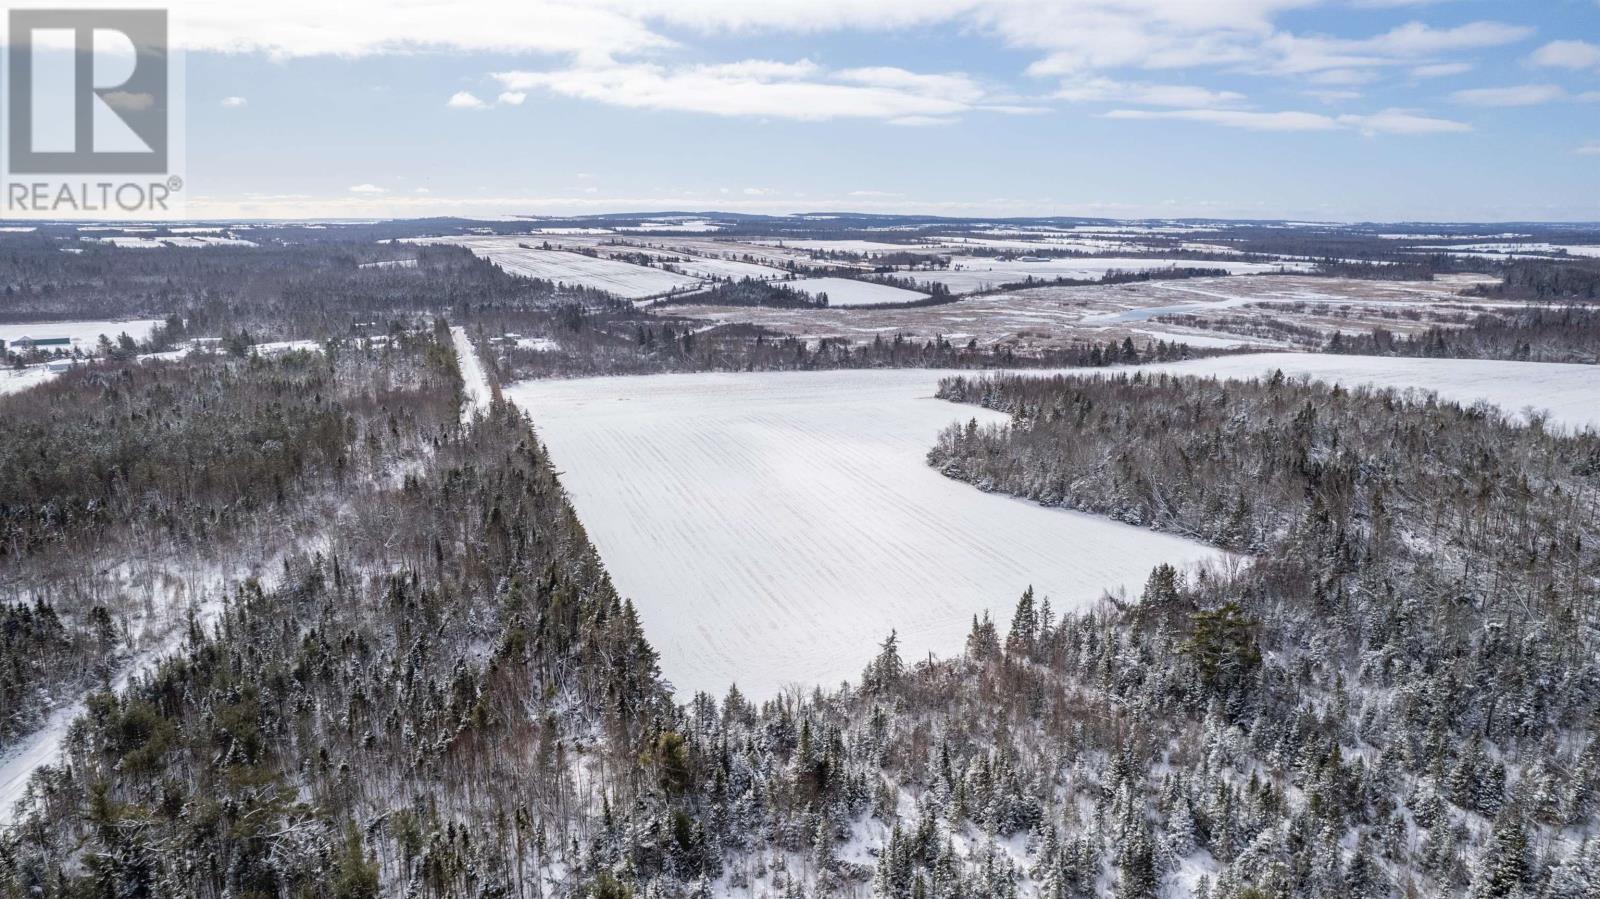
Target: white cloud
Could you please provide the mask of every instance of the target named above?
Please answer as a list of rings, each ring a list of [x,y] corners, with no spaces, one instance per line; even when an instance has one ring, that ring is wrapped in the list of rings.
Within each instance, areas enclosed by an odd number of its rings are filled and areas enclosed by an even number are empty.
[[[496,102],[499,105],[520,105],[525,101],[527,96],[526,92],[520,91],[503,91],[498,96]]]
[[[1366,135],[1386,134],[1413,135],[1468,132],[1471,126],[1461,122],[1418,114],[1413,111],[1401,109],[1388,109],[1369,115],[1342,115],[1337,119],[1340,123],[1354,128]]]
[[[1430,78],[1447,77],[1462,74],[1471,71],[1474,67],[1472,63],[1457,62],[1453,63],[1439,63],[1417,66],[1411,70],[1411,76],[1419,78]]]
[[[1245,100],[1244,95],[1230,91],[1219,91],[1192,85],[1125,83],[1106,78],[1093,78],[1065,83],[1052,94],[1053,98],[1071,102],[1113,102],[1143,105],[1188,108],[1207,108],[1237,106]]]
[[[1494,107],[1506,107],[1538,105],[1563,99],[1567,95],[1560,86],[1548,84],[1532,84],[1515,86],[1459,90],[1451,94],[1451,100],[1466,105]]]
[[[1572,69],[1600,68],[1600,46],[1581,40],[1558,40],[1546,44],[1537,49],[1528,59],[1534,65]]]
[[[1338,129],[1340,125],[1334,118],[1316,113],[1290,111],[1272,112],[1204,109],[1155,111],[1118,109],[1104,114],[1108,119],[1151,120],[1169,119],[1193,121],[1257,131],[1325,131]]]
[[[246,98],[239,96],[230,96],[222,99],[220,105],[225,108],[241,108],[246,106],[248,102]]]
[[[984,104],[988,92],[969,76],[959,73],[919,73],[887,66],[829,72],[808,61],[747,60],[728,64],[672,67],[646,63],[581,65],[550,71],[509,71],[493,76],[509,91],[546,90],[559,95],[631,108],[814,121],[842,118],[879,119],[901,124],[942,122],[979,109],[1001,112],[1027,111],[1012,104]]]
[[[1577,95],[1576,99],[1581,102],[1600,102],[1600,91],[1586,91]]]
[[[1360,99],[1363,95],[1360,91],[1350,90],[1328,89],[1324,90],[1310,90],[1303,92],[1308,96],[1328,104],[1342,103]]]
[[[458,91],[450,97],[446,104],[449,108],[468,109],[485,109],[487,104],[469,91]]]
[[[1309,74],[1334,70],[1354,71],[1395,66],[1420,66],[1436,63],[1440,54],[1499,46],[1526,39],[1534,32],[1532,28],[1491,21],[1478,21],[1440,30],[1419,22],[1410,22],[1373,37],[1352,39],[1277,33],[1263,42],[1263,47],[1277,57],[1257,66],[1262,70],[1282,74]]]
[[[258,52],[281,58],[324,56],[351,57],[427,49],[503,53],[629,53],[671,47],[673,42],[650,28],[640,4],[629,2],[584,2],[580,0],[526,0],[514,4],[483,0],[441,3],[430,0],[345,0],[336,4],[317,0],[279,0],[273,3],[223,3],[212,0],[173,0],[165,5],[171,10],[174,43],[187,49],[227,53]]]
[[[1577,148],[1574,152],[1580,155],[1591,155],[1600,156],[1600,140],[1590,141]]]
[[[1471,127],[1464,123],[1421,115],[1409,110],[1389,109],[1373,114],[1332,116],[1300,111],[1263,112],[1239,110],[1114,110],[1106,114],[1107,118],[1141,120],[1160,119],[1192,121],[1257,131],[1310,132],[1348,129],[1367,134],[1430,134],[1468,131]]]
[[[351,186],[348,188],[349,192],[356,194],[370,196],[375,196],[388,193],[387,189],[371,183],[364,183]]]

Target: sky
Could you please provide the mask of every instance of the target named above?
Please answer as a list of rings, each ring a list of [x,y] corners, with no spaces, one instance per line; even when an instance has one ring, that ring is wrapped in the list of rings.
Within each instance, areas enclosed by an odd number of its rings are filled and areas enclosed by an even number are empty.
[[[1600,0],[527,0],[503,3],[430,0],[284,0],[268,3],[200,1],[171,4],[175,38],[185,50],[188,213],[217,218],[488,216],[666,210],[757,212],[854,211],[940,215],[1273,218],[1327,221],[1600,221]]]

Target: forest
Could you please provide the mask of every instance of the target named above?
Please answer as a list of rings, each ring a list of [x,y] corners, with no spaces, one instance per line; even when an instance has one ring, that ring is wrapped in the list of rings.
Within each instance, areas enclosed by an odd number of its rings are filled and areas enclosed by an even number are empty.
[[[714,327],[589,291],[513,277],[463,249],[374,243],[409,231],[380,224],[288,245],[167,252],[96,247],[65,255],[40,236],[0,239],[0,266],[15,321],[136,313],[167,321],[149,341],[0,400],[0,753],[67,711],[61,756],[34,776],[23,816],[0,832],[0,897],[550,897],[820,897],[1118,899],[1461,896],[1584,899],[1600,894],[1600,664],[1600,435],[1433,397],[1273,378],[1232,382],[1121,372],[1115,366],[1213,353],[1164,340],[1099,340],[1046,351],[885,333],[858,342],[804,341],[741,324]],[[1023,583],[992,585],[1013,614],[974,617],[964,651],[948,659],[908,658],[892,631],[851,684],[795,687],[775,696],[676,696],[647,637],[650,625],[612,583],[528,414],[499,401],[468,420],[450,324],[472,335],[495,382],[535,376],[919,366],[973,370],[940,384],[939,398],[1004,412],[1007,425],[966,423],[929,437],[932,468],[981,489],[1196,538],[1238,554],[1209,569],[1155,568],[1141,590],[1064,611]],[[1593,362],[1593,311],[1557,306],[1481,316],[1418,338],[1343,335],[1337,351]],[[981,369],[1091,367],[1082,377],[1025,378]],[[141,360],[194,337],[218,338],[216,351]],[[1241,228],[1242,239],[1282,249],[1313,239]],[[316,340],[316,349],[271,355],[252,347],[283,339]],[[1506,273],[1511,287],[1549,279]],[[416,257],[414,268],[363,264]]]
[[[613,590],[527,420],[503,404],[465,429],[444,413],[396,425],[420,449],[400,479],[347,491],[350,512],[318,546],[287,555],[273,582],[247,581],[228,600],[213,630],[192,629],[179,654],[121,694],[94,695],[63,760],[36,780],[37,809],[0,847],[0,888],[15,896],[707,896],[715,883],[789,896],[1156,896],[1175,878],[1202,897],[1443,895],[1590,896],[1600,856],[1586,840],[1600,782],[1594,641],[1600,439],[1423,398],[1284,380],[1229,382],[1136,376],[948,379],[940,395],[1009,412],[1011,425],[952,427],[929,452],[931,465],[978,486],[1209,539],[1254,557],[1194,574],[1157,567],[1139,597],[1110,596],[1091,610],[1061,615],[1028,589],[1008,624],[975,618],[965,652],[952,660],[904,661],[892,633],[855,684],[750,701],[736,689],[675,704],[633,607]],[[862,852],[866,833],[882,834],[881,851]]]
[[[1535,307],[1509,312],[1476,315],[1463,327],[1431,327],[1418,335],[1397,335],[1382,328],[1361,336],[1335,332],[1324,344],[1325,352],[1364,355],[1500,359],[1538,362],[1600,364],[1600,309],[1568,306],[1551,308]]]

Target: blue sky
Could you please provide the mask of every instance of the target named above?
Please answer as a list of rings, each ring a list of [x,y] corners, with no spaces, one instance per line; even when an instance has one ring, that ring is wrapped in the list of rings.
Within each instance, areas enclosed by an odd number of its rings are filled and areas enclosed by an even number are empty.
[[[686,209],[774,212],[850,210],[968,215],[1216,216],[1340,220],[1600,220],[1600,3],[1595,0],[1326,0],[881,0],[875,4],[840,0],[539,0],[517,3],[281,3],[176,5],[174,26],[186,48],[190,214],[212,217],[492,215]]]

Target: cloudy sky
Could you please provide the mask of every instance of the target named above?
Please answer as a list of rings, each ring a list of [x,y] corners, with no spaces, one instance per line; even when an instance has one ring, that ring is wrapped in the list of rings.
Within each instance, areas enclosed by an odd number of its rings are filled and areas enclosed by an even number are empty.
[[[172,14],[186,50],[190,214],[222,216],[415,216],[680,209],[776,212],[847,210],[978,215],[1194,216],[1398,220],[1600,220],[1600,0],[522,0],[507,2],[277,0],[273,3],[175,3]]]

